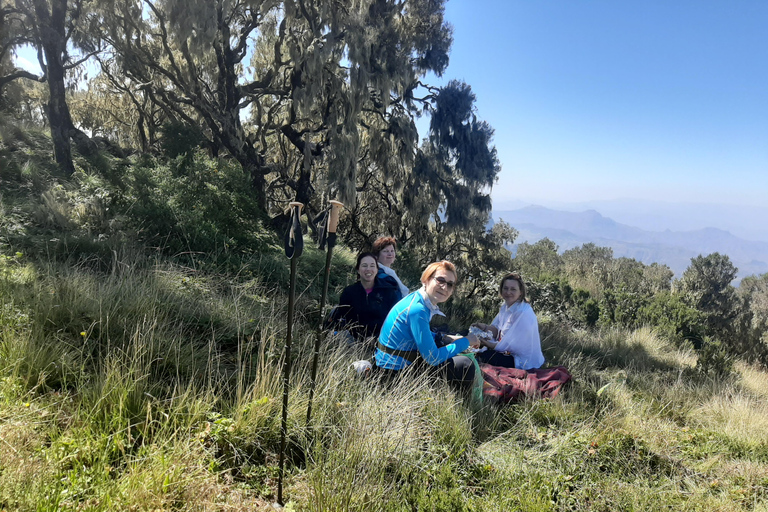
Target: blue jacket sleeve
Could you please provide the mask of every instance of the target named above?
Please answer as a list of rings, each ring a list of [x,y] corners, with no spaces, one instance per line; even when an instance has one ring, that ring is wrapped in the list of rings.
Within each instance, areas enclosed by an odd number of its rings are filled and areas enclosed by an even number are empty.
[[[435,345],[434,338],[429,327],[429,314],[426,310],[422,309],[420,311],[410,313],[416,316],[410,319],[409,325],[418,349],[423,359],[429,364],[433,366],[437,366],[452,357],[466,350],[469,346],[469,340],[466,338],[462,338],[453,343],[440,348]]]

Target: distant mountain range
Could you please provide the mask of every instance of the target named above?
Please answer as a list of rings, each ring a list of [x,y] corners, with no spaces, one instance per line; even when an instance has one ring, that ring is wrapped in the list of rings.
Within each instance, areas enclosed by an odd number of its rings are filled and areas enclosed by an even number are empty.
[[[708,228],[689,231],[650,231],[617,222],[593,210],[578,212],[559,211],[539,206],[527,206],[516,210],[494,211],[492,215],[494,221],[503,220],[519,231],[520,235],[510,249],[515,253],[517,244],[525,242],[533,243],[545,237],[557,243],[561,252],[591,242],[599,246],[611,247],[615,257],[629,257],[646,264],[656,262],[668,265],[678,278],[689,265],[691,258],[716,252],[727,255],[738,269],[737,282],[747,275],[768,273],[768,242],[751,241],[742,239],[722,229]]]

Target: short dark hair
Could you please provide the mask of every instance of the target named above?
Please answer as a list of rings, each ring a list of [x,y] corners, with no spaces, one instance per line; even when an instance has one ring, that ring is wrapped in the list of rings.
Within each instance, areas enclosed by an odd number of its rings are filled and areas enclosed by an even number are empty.
[[[518,282],[520,289],[521,295],[519,300],[522,302],[527,302],[528,300],[526,294],[526,287],[524,282],[520,274],[516,272],[510,272],[502,277],[499,286],[499,292],[501,295],[504,285],[505,281],[510,280],[514,280]]]
[[[374,241],[372,248],[372,252],[378,257],[381,251],[387,247],[387,246],[392,245],[396,251],[397,247],[397,243],[394,237],[387,236],[383,236]]]

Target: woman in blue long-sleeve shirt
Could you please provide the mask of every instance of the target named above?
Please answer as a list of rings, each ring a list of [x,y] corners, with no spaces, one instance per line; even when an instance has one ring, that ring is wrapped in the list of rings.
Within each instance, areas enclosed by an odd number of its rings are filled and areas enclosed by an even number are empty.
[[[408,367],[416,361],[420,360],[427,364],[440,370],[450,382],[465,386],[470,386],[474,379],[474,365],[471,359],[460,354],[471,346],[476,347],[480,345],[474,334],[467,337],[453,336],[444,336],[451,342],[444,346],[438,347],[430,330],[429,322],[435,314],[442,315],[437,305],[448,300],[455,289],[457,277],[454,265],[446,260],[430,264],[421,275],[422,288],[401,299],[390,311],[382,327],[375,356],[375,364],[384,373],[393,374]]]

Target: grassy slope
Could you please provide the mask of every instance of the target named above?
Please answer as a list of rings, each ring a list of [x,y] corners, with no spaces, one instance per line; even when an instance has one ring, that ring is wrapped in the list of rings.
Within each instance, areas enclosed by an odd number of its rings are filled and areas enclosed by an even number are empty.
[[[0,387],[0,510],[266,510],[275,498],[282,390],[281,360],[286,328],[283,261],[274,244],[263,245],[259,252],[222,264],[221,253],[169,258],[132,241],[129,229],[114,228],[89,191],[99,188],[89,162],[79,162],[85,172],[64,183],[50,178],[45,139],[26,133],[26,142],[6,131],[0,149]],[[543,343],[549,364],[565,364],[574,374],[574,383],[558,398],[503,407],[471,407],[439,383],[416,379],[388,392],[354,379],[347,363],[354,357],[329,338],[323,346],[323,363],[311,427],[305,422],[313,316],[324,255],[309,247],[300,261],[299,298],[289,416],[289,445],[285,494],[294,510],[768,510],[768,373],[743,365],[729,378],[713,379],[695,372],[695,356],[668,345],[651,330],[575,332],[551,319],[542,318]],[[343,285],[352,255],[340,247],[334,260],[334,289]]]

